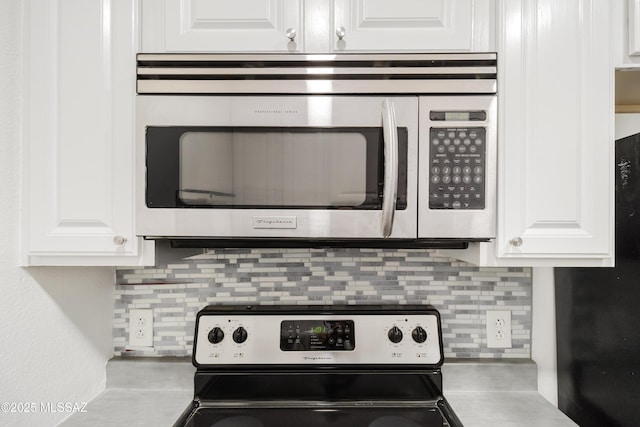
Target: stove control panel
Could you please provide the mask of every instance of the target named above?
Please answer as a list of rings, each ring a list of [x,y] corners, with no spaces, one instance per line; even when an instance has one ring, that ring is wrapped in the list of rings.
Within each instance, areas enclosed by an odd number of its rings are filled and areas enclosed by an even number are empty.
[[[280,350],[285,351],[353,351],[355,348],[355,326],[353,320],[320,320],[287,320],[281,322],[280,339]]]
[[[231,315],[204,313],[198,317],[194,349],[194,361],[200,366],[239,365],[298,365],[302,364],[355,365],[416,365],[438,365],[442,363],[441,329],[438,316],[434,314],[391,314],[369,315],[365,314],[315,315]]]

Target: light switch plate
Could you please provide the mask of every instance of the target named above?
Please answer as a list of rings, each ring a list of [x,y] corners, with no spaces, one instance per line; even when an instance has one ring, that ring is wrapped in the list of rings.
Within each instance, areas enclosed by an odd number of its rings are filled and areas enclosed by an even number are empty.
[[[486,313],[487,337],[487,348],[512,348],[511,311],[507,310],[487,310]]]

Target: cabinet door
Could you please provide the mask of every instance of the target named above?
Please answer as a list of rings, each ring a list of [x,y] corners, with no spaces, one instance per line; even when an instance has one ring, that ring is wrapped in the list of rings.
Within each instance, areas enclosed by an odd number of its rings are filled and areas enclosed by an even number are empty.
[[[149,53],[170,52],[206,52],[277,51],[282,52],[302,50],[304,39],[301,18],[302,0],[250,0],[221,2],[206,0],[142,0],[142,50]]]
[[[385,0],[335,0],[335,28],[345,34],[342,39],[336,38],[333,50],[430,50],[483,51],[489,50],[491,11],[491,2],[486,0],[444,0],[440,1],[406,0],[389,1]]]
[[[611,48],[615,55],[615,66],[619,68],[628,69],[635,69],[640,68],[640,0],[611,0],[612,20],[612,28],[613,42]]]
[[[133,184],[135,65],[136,41],[135,30],[136,2],[69,0],[62,1],[30,0],[25,5],[26,58],[23,157],[23,182],[25,221],[23,228],[23,265],[133,265],[153,262],[153,247],[134,236]]]
[[[640,0],[628,0],[628,11],[629,15],[626,24],[628,27],[628,45],[629,43],[628,52],[629,56],[636,57],[636,58],[640,56]]]
[[[531,260],[547,259],[551,265],[569,264],[572,258],[592,259],[595,266],[613,257],[613,161],[613,68],[610,47],[610,5],[608,0],[501,0],[499,6],[499,112],[501,125],[499,133],[499,217],[496,247],[498,260],[515,260],[522,264],[533,264]]]

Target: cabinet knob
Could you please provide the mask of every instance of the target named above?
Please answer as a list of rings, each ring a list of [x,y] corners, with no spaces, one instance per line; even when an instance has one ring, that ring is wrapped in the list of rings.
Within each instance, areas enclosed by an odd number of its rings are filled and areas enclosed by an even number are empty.
[[[291,41],[294,41],[296,37],[297,33],[297,31],[293,28],[289,28],[286,30],[286,34],[287,38]]]
[[[522,245],[523,241],[520,237],[516,237],[514,238],[513,238],[509,241],[510,245],[515,247],[519,247]]]
[[[113,237],[113,243],[118,246],[121,246],[125,244],[127,240],[127,238],[120,235],[117,235]]]
[[[341,40],[342,40],[346,34],[346,30],[345,27],[341,26],[337,26],[339,27],[336,27],[336,35],[340,41]]]

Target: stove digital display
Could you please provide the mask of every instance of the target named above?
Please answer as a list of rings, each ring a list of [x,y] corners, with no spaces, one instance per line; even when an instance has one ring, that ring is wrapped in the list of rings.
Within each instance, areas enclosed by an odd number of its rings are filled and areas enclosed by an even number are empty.
[[[288,320],[281,322],[280,349],[283,351],[351,351],[355,349],[355,333],[354,322],[351,320],[328,320],[324,321],[320,320]]]

